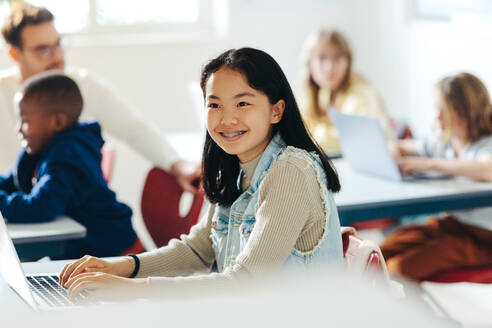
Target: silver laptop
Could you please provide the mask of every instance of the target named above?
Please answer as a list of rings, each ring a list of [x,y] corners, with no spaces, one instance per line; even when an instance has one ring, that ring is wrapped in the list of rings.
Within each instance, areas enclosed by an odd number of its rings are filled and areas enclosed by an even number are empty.
[[[377,119],[363,116],[345,114],[334,108],[330,108],[328,112],[331,119],[338,131],[339,139],[342,151],[343,157],[353,169],[360,172],[394,180],[433,179],[449,177],[439,172],[430,172],[407,175],[402,175],[393,157],[390,152],[384,133]]]
[[[4,279],[17,294],[30,306],[36,310],[41,310],[65,307],[71,307],[79,303],[86,297],[85,293],[73,301],[69,299],[67,289],[58,284],[58,278],[57,274],[33,274],[25,275],[12,241],[8,233],[4,219],[0,212],[0,271]]]

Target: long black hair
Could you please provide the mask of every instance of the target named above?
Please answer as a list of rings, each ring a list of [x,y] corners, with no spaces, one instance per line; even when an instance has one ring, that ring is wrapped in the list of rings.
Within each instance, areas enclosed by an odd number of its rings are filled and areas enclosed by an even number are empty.
[[[262,92],[268,97],[270,104],[274,104],[281,100],[285,100],[285,108],[282,119],[273,126],[272,136],[278,131],[286,144],[312,152],[316,152],[320,158],[327,177],[327,188],[333,192],[340,191],[340,184],[337,173],[323,150],[313,141],[304,124],[296,101],[288,81],[279,65],[270,55],[263,51],[251,48],[239,48],[226,51],[206,64],[202,71],[200,84],[205,98],[206,94],[206,84],[210,76],[224,66],[243,74],[252,88]],[[217,203],[222,206],[230,206],[241,193],[237,183],[240,169],[238,156],[228,154],[218,146],[207,132],[202,158],[203,176],[203,184],[207,197],[211,203]]]

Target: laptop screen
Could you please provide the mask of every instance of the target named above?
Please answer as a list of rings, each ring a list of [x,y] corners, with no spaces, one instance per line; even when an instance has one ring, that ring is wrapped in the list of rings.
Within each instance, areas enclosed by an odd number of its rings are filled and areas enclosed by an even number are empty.
[[[5,221],[0,213],[0,271],[4,279],[27,303],[33,307],[37,306],[30,291],[22,268],[17,254],[11,239],[8,233]]]
[[[382,129],[376,118],[345,114],[336,109],[330,109],[329,112],[330,117],[338,131],[340,143],[344,159],[348,162],[353,169],[357,171],[395,180],[401,180],[401,175],[397,166],[389,151],[386,139]]]

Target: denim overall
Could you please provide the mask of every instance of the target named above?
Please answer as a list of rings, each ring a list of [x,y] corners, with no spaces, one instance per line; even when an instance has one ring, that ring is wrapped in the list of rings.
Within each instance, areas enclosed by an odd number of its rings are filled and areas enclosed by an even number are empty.
[[[213,244],[218,272],[234,265],[237,257],[242,251],[248,241],[251,232],[255,224],[255,215],[258,209],[259,186],[267,174],[269,169],[274,162],[286,156],[295,156],[307,160],[316,169],[317,177],[320,186],[322,199],[326,215],[326,221],[323,235],[316,246],[312,250],[305,252],[293,249],[284,264],[284,268],[293,269],[306,269],[310,271],[328,264],[343,264],[342,245],[339,220],[332,194],[328,191],[326,177],[320,160],[317,155],[285,144],[280,135],[276,133],[262,155],[256,168],[249,187],[237,199],[230,207],[217,206],[212,221],[211,239]],[[238,180],[238,189],[241,185],[242,171]]]

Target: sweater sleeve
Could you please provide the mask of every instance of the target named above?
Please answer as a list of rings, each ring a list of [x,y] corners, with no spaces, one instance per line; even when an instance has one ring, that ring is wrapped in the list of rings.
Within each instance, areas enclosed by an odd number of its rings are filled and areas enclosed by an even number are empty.
[[[206,217],[203,217],[196,225],[192,227],[188,235],[183,235],[178,239],[172,239],[167,246],[138,255],[140,262],[140,268],[137,277],[160,276],[171,277],[188,275],[203,270],[209,270],[215,258],[210,237],[211,229],[211,221],[215,207],[213,205],[209,207]]]
[[[4,176],[0,176],[0,191],[4,191],[5,193],[9,194],[15,191],[15,187],[13,178],[13,174],[14,173],[10,172],[8,174]]]
[[[87,106],[84,106],[84,116],[96,119],[101,125],[103,130],[128,145],[145,158],[154,164],[168,171],[172,165],[179,159],[179,156],[155,124],[146,121],[138,111],[117,95],[117,91],[110,86],[103,80],[88,75],[83,78],[80,83],[83,96]]]
[[[228,286],[245,278],[263,277],[265,274],[278,272],[293,248],[308,218],[312,202],[311,198],[321,201],[319,197],[312,197],[312,190],[313,184],[319,190],[314,168],[303,170],[298,166],[288,161],[281,160],[272,165],[270,171],[260,186],[259,193],[258,210],[256,214],[256,222],[249,239],[242,252],[238,255],[235,265],[226,269],[221,273],[215,273],[197,276],[172,278],[152,277],[148,279],[150,297],[167,297],[189,293],[193,293],[199,290]]]
[[[77,175],[70,166],[57,164],[53,163],[39,179],[35,186],[32,189],[30,193],[26,193],[18,191],[8,194],[0,190],[0,210],[3,216],[10,222],[22,223],[45,222],[54,219],[58,216],[63,215],[69,203],[73,198],[74,191],[69,181],[73,181],[73,176]]]

